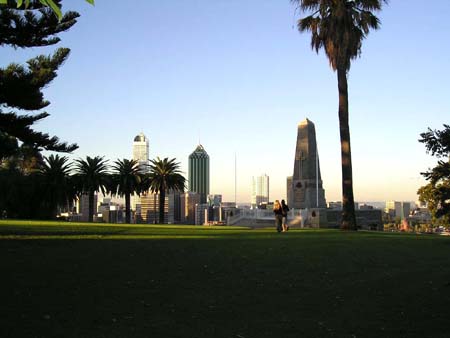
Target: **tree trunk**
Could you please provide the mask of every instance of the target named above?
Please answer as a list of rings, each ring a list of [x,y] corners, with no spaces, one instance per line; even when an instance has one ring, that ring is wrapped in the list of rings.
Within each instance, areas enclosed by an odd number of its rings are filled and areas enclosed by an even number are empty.
[[[88,197],[88,214],[89,212],[88,218],[88,222],[93,222],[94,206],[94,191],[90,191]]]
[[[160,191],[159,200],[159,223],[162,224],[164,223],[164,213],[165,195],[165,189],[161,189]]]
[[[130,199],[130,193],[126,193],[125,196],[125,210],[126,218],[125,222],[128,224],[132,223],[131,222],[131,209],[130,204],[131,206]]]
[[[342,216],[341,229],[346,230],[357,230],[356,222],[354,204],[351,153],[350,140],[349,121],[348,98],[347,73],[346,69],[341,67],[337,69],[339,97],[339,122],[340,130],[341,152],[342,176],[342,201],[343,207]]]

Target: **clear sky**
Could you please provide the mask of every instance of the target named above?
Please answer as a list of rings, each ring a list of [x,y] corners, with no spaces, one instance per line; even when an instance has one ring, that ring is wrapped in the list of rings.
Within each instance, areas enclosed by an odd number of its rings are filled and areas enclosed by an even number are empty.
[[[173,0],[169,1],[145,0],[129,2],[97,0],[94,8],[82,0],[62,2],[81,14],[79,21],[71,30],[60,35],[63,41],[56,46],[72,48],[72,53],[54,81],[44,92],[52,104],[46,109],[51,115],[36,127],[80,146],[72,158],[101,155],[108,159],[131,158],[133,137],[143,131],[150,141],[150,157],[167,157],[179,160],[187,177],[187,159],[200,140],[210,156],[211,193],[221,193],[226,201],[234,201],[234,159],[237,155],[237,202],[250,202],[251,177],[265,173],[270,176],[270,200],[286,197],[286,176],[292,175],[298,123],[307,117],[315,123],[322,175],[327,202],[341,199],[341,170],[337,107],[338,103],[336,74],[332,72],[324,55],[311,51],[309,34],[299,34],[295,26],[299,14],[289,0]],[[427,128],[442,129],[444,123],[450,123],[450,71],[448,56],[450,52],[450,0],[434,0],[427,6],[420,0],[391,0],[379,15],[382,25],[380,30],[371,32],[363,44],[361,58],[353,62],[349,75],[350,122],[355,196],[356,201],[417,200],[416,190],[425,183],[420,174],[436,163],[417,139]],[[0,67],[12,62],[21,62],[39,54],[49,54],[56,47],[21,50],[1,48]]]

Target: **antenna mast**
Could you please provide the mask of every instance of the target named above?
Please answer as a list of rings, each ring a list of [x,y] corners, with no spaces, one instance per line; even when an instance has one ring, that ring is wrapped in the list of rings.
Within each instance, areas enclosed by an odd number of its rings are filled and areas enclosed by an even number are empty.
[[[236,191],[237,185],[237,160],[236,151],[235,153],[235,180],[234,193],[234,197],[235,207],[237,207],[236,193],[237,189]]]

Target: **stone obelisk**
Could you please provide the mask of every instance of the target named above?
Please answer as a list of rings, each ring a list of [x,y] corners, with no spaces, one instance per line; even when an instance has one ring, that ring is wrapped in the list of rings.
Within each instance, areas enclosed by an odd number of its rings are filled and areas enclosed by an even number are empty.
[[[307,119],[299,123],[295,156],[293,176],[287,178],[287,193],[288,205],[292,208],[298,209],[313,208],[326,208],[325,192],[322,186],[322,182],[317,148],[315,128],[314,123]]]

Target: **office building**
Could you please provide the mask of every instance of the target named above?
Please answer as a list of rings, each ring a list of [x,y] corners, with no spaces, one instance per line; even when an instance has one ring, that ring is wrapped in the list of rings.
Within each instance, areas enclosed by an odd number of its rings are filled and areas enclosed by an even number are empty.
[[[385,210],[386,214],[388,214],[390,220],[394,220],[398,218],[402,220],[409,217],[409,216],[411,209],[411,203],[409,202],[391,201],[387,201]]]
[[[160,194],[153,194],[150,192],[144,192],[141,196],[141,216],[136,218],[140,220],[140,223],[153,224],[159,224],[159,206]],[[164,206],[164,224],[171,224],[180,223],[180,193],[170,191],[165,195]]]
[[[144,173],[148,172],[149,148],[149,141],[146,136],[142,133],[138,134],[140,135],[135,136],[133,143],[132,150],[132,159],[138,161],[140,170],[143,174]],[[134,194],[131,199],[131,206],[132,210],[136,211],[136,214],[139,215],[141,214],[141,200],[139,195]]]
[[[83,193],[79,198],[78,200],[77,211],[80,217],[80,221],[87,222],[89,221],[89,194],[87,193]],[[94,219],[96,218],[97,214],[97,209],[98,197],[97,193],[94,194],[93,209],[93,213]]]
[[[139,162],[140,166],[145,173],[146,168],[145,165],[148,164],[149,156],[149,141],[146,136],[142,133],[138,134],[140,135],[135,136],[133,143],[133,157],[132,155],[133,160],[135,160]]]
[[[188,183],[189,191],[194,192],[200,194],[200,203],[206,203],[209,192],[209,156],[202,145],[200,143],[196,148],[193,153],[189,155],[188,175],[189,177]]]
[[[222,195],[218,194],[214,194],[212,195],[208,195],[208,202],[209,206],[217,206],[217,207],[221,205],[222,201]]]
[[[195,224],[198,225],[203,225],[207,223],[208,221],[208,211],[209,207],[208,204],[205,203],[195,204]]]
[[[269,177],[265,174],[260,176],[252,177],[252,185],[251,208],[260,208],[261,205],[266,205],[269,201]]]
[[[180,194],[180,210],[181,208],[180,217],[180,223],[185,224],[195,224],[195,206],[200,203],[200,194],[192,192],[187,192]]]

